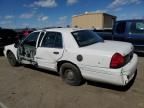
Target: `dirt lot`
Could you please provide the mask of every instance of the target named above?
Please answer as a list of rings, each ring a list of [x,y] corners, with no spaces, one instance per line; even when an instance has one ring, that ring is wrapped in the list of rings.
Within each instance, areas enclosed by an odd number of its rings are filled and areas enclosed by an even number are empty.
[[[70,86],[65,84],[58,75],[52,72],[47,71],[43,70],[39,70],[27,67],[22,66],[16,67],[11,67],[6,59],[2,56],[0,56],[0,108],[144,108],[144,57],[139,57],[138,72],[137,76],[134,83],[128,90],[124,91],[120,91],[115,87],[107,85],[107,86],[100,84],[86,83],[81,86],[76,87],[74,86]]]

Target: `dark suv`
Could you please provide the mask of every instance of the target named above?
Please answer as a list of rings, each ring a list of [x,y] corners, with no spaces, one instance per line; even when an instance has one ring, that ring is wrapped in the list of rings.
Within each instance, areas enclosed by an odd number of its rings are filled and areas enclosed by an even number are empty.
[[[0,29],[0,49],[3,49],[5,47],[3,46],[9,45],[16,42],[18,39],[17,33],[14,31],[10,29]]]

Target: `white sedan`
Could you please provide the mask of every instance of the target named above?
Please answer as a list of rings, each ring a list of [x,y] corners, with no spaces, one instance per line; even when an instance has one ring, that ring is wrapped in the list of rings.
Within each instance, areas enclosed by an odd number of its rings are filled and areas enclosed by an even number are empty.
[[[133,53],[133,48],[132,44],[124,42],[112,41],[105,41],[95,33],[92,31],[84,29],[68,28],[55,28],[52,29],[39,30],[32,32],[29,36],[19,43],[11,45],[5,47],[4,52],[5,57],[7,57],[9,62],[12,66],[16,66],[18,64],[30,64],[40,68],[42,68],[58,72],[62,78],[65,82],[71,85],[80,85],[83,81],[85,79],[89,80],[102,82],[116,85],[123,86],[127,85],[133,78],[136,72],[137,68],[137,63],[138,59],[137,55]]]

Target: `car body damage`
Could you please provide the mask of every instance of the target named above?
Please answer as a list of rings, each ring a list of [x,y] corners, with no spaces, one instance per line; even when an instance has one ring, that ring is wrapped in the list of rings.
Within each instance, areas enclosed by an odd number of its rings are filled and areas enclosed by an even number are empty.
[[[31,64],[31,63],[34,64],[31,62],[34,62],[34,57],[36,53],[36,47],[30,46],[24,45],[26,46],[22,46],[18,48],[18,53],[17,51],[18,58],[20,62],[24,62],[21,60],[27,60],[28,62],[26,63]]]

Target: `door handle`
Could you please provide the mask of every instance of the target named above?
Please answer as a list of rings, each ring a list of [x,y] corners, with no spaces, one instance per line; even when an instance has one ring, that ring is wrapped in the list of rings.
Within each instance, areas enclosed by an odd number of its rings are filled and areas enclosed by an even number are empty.
[[[53,52],[53,54],[59,54],[59,52]]]

